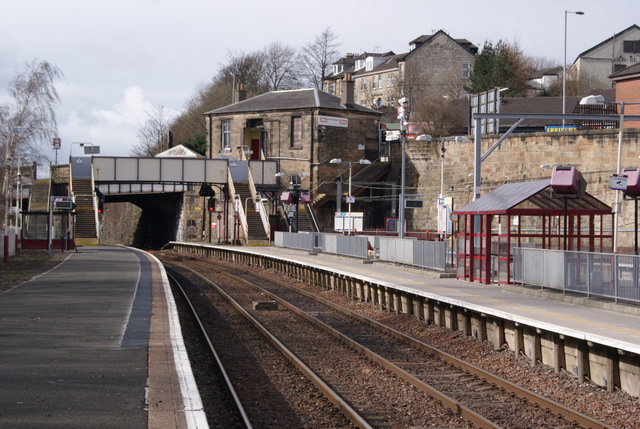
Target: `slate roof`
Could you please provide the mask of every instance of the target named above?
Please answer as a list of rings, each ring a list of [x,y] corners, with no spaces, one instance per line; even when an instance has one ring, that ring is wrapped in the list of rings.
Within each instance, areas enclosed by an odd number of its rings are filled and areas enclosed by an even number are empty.
[[[494,214],[518,214],[519,210],[535,208],[540,210],[540,214],[554,212],[564,212],[564,199],[552,198],[549,188],[550,179],[535,181],[503,184],[494,190],[460,209],[454,212],[459,215]],[[587,211],[593,214],[611,214],[611,208],[607,205],[586,192],[582,199],[567,199],[568,211]]]
[[[612,80],[621,80],[626,78],[637,77],[640,75],[640,63],[627,67],[609,76]]]
[[[529,76],[529,79],[538,79],[543,77],[547,75],[554,75],[559,76],[562,74],[562,70],[563,70],[561,66],[557,67],[555,67],[542,69],[533,71]]]
[[[445,32],[441,30],[431,35],[422,35],[415,39],[409,42],[410,45],[415,45],[415,51],[422,45],[430,41],[437,33],[442,33],[449,37],[457,43],[467,51],[473,55],[476,55],[479,49],[472,43],[466,39],[453,39]]]
[[[312,108],[319,108],[366,113],[381,114],[378,111],[356,104],[345,106],[341,104],[341,98],[319,90],[314,88],[304,89],[277,91],[273,91],[242,101],[207,112],[204,115],[213,115],[254,112],[263,112],[281,110],[296,110]]]
[[[585,56],[590,52],[601,46],[620,38],[625,33],[633,29],[640,29],[640,27],[639,26],[634,24],[625,29],[618,33],[612,36],[596,45],[581,53],[578,57],[581,58]]]

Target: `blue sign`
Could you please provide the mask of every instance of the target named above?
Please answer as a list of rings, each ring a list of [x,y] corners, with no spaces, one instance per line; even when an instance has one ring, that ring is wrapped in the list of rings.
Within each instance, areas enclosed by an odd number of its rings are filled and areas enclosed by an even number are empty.
[[[570,131],[574,131],[578,129],[578,127],[574,125],[565,125],[564,127],[560,125],[558,126],[545,126],[545,132],[555,132]]]

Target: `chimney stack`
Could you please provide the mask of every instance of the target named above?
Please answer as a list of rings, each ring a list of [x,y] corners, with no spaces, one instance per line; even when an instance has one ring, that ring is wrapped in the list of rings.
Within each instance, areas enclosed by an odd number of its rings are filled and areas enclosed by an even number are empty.
[[[246,100],[246,90],[244,90],[244,86],[242,83],[238,83],[236,86],[234,98],[234,103],[235,103]]]
[[[354,96],[355,84],[350,73],[346,73],[344,77],[342,85],[341,104],[347,107],[354,106]]]

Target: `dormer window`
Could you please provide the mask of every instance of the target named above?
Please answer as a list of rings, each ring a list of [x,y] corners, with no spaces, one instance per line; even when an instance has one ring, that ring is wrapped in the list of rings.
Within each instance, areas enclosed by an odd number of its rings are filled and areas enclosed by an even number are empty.
[[[334,64],[333,67],[333,74],[336,75],[340,73],[344,70],[344,65],[340,64]]]
[[[365,61],[362,59],[357,59],[355,65],[355,69],[356,71],[363,68],[365,65]]]
[[[366,60],[366,71],[371,71],[373,68],[374,60],[373,62],[373,57],[368,57]]]

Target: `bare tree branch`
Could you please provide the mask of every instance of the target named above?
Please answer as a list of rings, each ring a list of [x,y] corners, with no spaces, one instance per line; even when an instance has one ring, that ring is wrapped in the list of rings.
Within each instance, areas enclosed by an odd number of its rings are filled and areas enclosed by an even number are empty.
[[[130,152],[132,156],[147,157],[152,157],[168,149],[168,144],[171,114],[169,110],[163,106],[155,106],[151,112],[147,112],[148,119],[145,123],[139,126],[138,131],[138,136],[139,142],[132,148]]]
[[[322,90],[322,83],[324,79],[328,74],[332,63],[338,59],[339,55],[337,48],[340,44],[336,42],[338,36],[333,33],[330,28],[326,28],[320,35],[316,36],[315,40],[304,46],[300,59],[300,63],[303,68],[301,73],[307,84]]]

